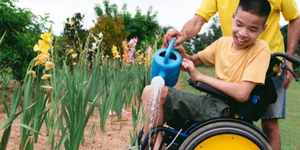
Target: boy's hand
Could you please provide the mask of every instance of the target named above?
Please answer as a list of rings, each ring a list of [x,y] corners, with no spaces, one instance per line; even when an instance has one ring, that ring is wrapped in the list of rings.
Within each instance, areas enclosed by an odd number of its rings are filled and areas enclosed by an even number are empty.
[[[189,73],[190,76],[192,80],[196,80],[196,78],[198,75],[199,74],[200,74],[197,70],[194,64],[191,60],[184,58],[183,59],[182,66],[182,70]]]

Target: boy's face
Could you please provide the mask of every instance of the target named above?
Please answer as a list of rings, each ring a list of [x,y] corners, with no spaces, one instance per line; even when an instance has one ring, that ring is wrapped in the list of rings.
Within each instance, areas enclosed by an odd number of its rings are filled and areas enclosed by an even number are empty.
[[[265,18],[260,16],[258,16],[249,12],[245,11],[240,8],[239,7],[233,17],[233,43],[235,48],[239,49],[243,49],[248,47],[252,45],[256,40],[260,33],[264,30]]]

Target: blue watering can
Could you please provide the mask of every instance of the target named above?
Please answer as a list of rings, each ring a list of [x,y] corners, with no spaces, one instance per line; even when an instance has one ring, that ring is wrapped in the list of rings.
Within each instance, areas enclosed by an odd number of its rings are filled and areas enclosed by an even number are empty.
[[[182,59],[181,55],[178,53],[174,47],[176,42],[176,38],[173,38],[170,42],[167,48],[162,48],[157,51],[153,56],[152,60],[151,75],[151,79],[156,76],[161,76],[165,81],[165,85],[169,86],[171,87],[175,85],[178,79],[178,75],[179,76]]]

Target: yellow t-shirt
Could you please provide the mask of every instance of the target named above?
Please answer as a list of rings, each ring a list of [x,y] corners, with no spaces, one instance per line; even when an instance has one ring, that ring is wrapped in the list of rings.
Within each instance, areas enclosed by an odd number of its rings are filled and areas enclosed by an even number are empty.
[[[232,37],[222,37],[216,41],[209,46],[205,49],[197,53],[198,57],[203,64],[210,65],[215,65],[215,71],[217,78],[230,82],[249,81],[256,83],[264,83],[265,77],[268,67],[271,53],[269,49],[268,45],[265,41],[261,40],[257,40],[254,45],[246,49],[240,50],[236,50],[233,46],[233,41]]]
[[[280,13],[282,13],[285,19],[285,20],[289,21],[297,18],[299,14],[298,14],[296,2],[293,0],[268,0],[271,6],[271,10],[270,14],[266,23],[266,28],[264,32],[260,34],[259,38],[267,41],[269,45],[272,52],[284,52],[284,45],[283,38],[280,31]],[[197,11],[196,14],[203,17],[207,21],[215,14],[218,12],[220,19],[221,27],[224,36],[232,36],[232,18],[233,14],[238,6],[239,0],[202,0],[202,3],[200,7]]]

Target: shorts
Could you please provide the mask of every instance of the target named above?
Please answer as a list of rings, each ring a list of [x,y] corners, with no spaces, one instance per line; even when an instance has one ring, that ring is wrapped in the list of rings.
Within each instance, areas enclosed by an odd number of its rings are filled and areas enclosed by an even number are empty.
[[[279,76],[273,77],[272,79],[276,89],[277,95],[277,99],[275,103],[269,105],[266,111],[262,116],[261,119],[283,119],[285,118],[286,96],[286,90],[283,85],[283,82],[285,77],[285,73],[281,73],[281,75]]]
[[[210,119],[223,117],[227,117],[230,115],[229,110],[229,105],[227,104],[223,101],[217,98],[213,97],[209,95],[197,95],[181,91],[179,91],[173,88],[169,88],[168,93],[164,107],[164,118],[168,125],[170,125],[174,127],[183,127],[187,121],[191,121],[202,122]]]

